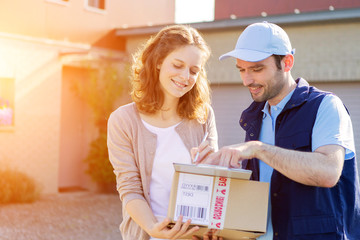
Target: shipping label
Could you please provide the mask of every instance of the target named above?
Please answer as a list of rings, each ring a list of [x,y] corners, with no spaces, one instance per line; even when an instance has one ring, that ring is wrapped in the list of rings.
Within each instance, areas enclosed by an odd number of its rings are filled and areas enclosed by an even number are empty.
[[[190,218],[192,224],[209,225],[210,207],[211,202],[213,185],[214,177],[210,176],[197,175],[185,173],[180,173],[179,176],[176,204],[175,209],[174,220],[176,221],[181,214],[183,217],[183,222]]]

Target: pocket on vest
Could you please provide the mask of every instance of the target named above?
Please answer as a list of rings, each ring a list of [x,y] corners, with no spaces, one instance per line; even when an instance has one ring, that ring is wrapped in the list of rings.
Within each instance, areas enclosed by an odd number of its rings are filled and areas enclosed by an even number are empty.
[[[288,149],[304,150],[308,151],[309,147],[311,151],[311,132],[303,131],[300,132],[298,132],[290,134],[288,133],[285,137],[284,135],[280,136],[278,136],[278,143],[275,145]]]
[[[296,217],[292,218],[292,229],[295,236],[300,235],[312,235],[313,237],[317,237],[313,239],[331,239],[336,238],[336,219],[332,216],[308,216],[304,217]],[[327,238],[320,238],[317,236],[318,234],[323,236],[327,236]]]

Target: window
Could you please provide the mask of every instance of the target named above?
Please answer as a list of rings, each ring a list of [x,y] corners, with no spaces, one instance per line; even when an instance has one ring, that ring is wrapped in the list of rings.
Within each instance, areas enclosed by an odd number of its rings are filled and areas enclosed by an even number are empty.
[[[87,0],[87,5],[92,8],[100,9],[101,10],[105,10],[105,0]]]
[[[10,128],[14,127],[14,95],[15,94],[14,79],[10,78],[0,78],[0,130],[12,129]]]
[[[69,0],[46,0],[47,2],[54,3],[62,5],[68,5],[69,4]]]

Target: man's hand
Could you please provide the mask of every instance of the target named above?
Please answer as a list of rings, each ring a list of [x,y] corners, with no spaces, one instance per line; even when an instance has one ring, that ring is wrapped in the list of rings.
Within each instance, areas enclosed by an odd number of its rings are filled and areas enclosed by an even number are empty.
[[[259,148],[257,148],[261,143],[257,141],[250,141],[252,142],[247,142],[223,147],[219,151],[208,156],[206,160],[207,163],[212,164],[216,164],[222,166],[234,168],[238,168],[241,166],[240,162],[245,159],[250,159],[255,157],[255,151]]]
[[[215,152],[211,149],[207,142],[203,143],[197,148],[193,148],[191,151],[193,158],[199,150],[199,156],[196,162],[196,165],[200,163],[205,164],[217,165],[234,168],[240,168],[240,162],[245,159],[250,159],[255,157],[255,152],[258,150],[261,143],[257,141],[253,141],[249,142],[222,147],[219,151]]]
[[[205,232],[202,239],[204,240],[223,240],[223,238],[222,237],[218,237],[218,230],[210,229],[206,232]],[[198,236],[194,236],[193,235],[192,240],[201,240],[201,238],[197,237]]]

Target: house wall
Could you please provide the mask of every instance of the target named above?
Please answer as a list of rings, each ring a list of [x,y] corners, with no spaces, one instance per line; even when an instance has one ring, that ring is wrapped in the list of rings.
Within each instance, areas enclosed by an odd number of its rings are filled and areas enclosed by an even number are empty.
[[[130,1],[124,0],[105,0],[105,10],[99,11],[86,7],[87,0],[70,0],[62,4],[56,3],[56,1],[46,0],[29,1],[27,0],[13,0],[9,1],[1,1],[0,6],[0,32],[5,32],[43,38],[82,43],[93,43],[114,28],[118,28],[149,24],[164,24],[174,22],[175,10],[175,1],[161,0],[153,0],[149,1],[139,0],[134,0]]]
[[[90,148],[90,144],[98,135],[98,131],[94,124],[93,113],[89,106],[73,91],[74,81],[79,81],[83,82],[87,80],[86,69],[72,66],[64,66],[62,70],[61,108],[60,139],[59,152],[60,150],[59,163],[58,186],[59,190],[65,190],[75,188],[95,189],[96,187],[95,183],[91,180],[89,175],[85,173],[87,166],[83,161],[86,157]]]
[[[98,49],[99,45],[91,50],[91,44],[101,39],[111,31],[117,28],[169,23],[174,21],[174,13],[175,5],[174,1],[162,0],[145,1],[141,0],[128,1],[122,0],[105,0],[105,11],[86,7],[87,0],[40,0],[36,1],[18,0],[0,2],[0,89],[7,78],[14,79],[14,126],[4,128],[0,126],[0,166],[14,168],[26,173],[35,179],[41,187],[44,194],[58,192],[58,188],[79,187],[94,189],[94,185],[84,171],[86,167],[82,161],[88,150],[88,143],[96,137],[97,132],[92,123],[92,116],[89,109],[71,92],[71,80],[79,76],[79,72],[70,70],[65,66],[71,66],[73,61],[91,60],[104,57],[117,57],[117,52],[110,50]]]
[[[278,0],[274,1],[264,0],[251,1],[245,0],[215,0],[215,20],[225,19],[229,19],[231,15],[235,16],[238,18],[255,17],[253,16],[259,17],[265,14],[268,16],[273,15],[291,14],[294,13],[295,9],[301,13],[311,12],[318,11],[327,11],[352,8],[360,7],[360,2],[356,0],[348,0],[344,1],[338,0],[315,0],[317,1],[309,0],[295,0],[291,1],[285,0]]]
[[[295,57],[295,64],[291,74],[295,77],[303,77],[310,81],[330,82],[343,81],[360,81],[360,48],[357,46],[360,41],[360,22],[345,23],[331,23],[282,26],[288,34],[291,41],[292,45],[296,50]],[[238,71],[235,67],[235,60],[231,58],[219,62],[218,57],[227,52],[234,49],[237,39],[243,29],[239,29],[222,31],[204,32],[204,37],[211,47],[213,56],[209,61],[208,70],[209,78],[212,83],[239,83],[240,79]]]
[[[43,193],[53,193],[58,191],[58,174],[59,170],[60,142],[61,99],[62,79],[62,64],[58,54],[62,51],[76,51],[83,50],[87,47],[72,46],[68,43],[62,42],[45,43],[42,39],[28,38],[22,36],[1,34],[0,37],[0,57],[2,62],[7,64],[7,69],[2,72],[0,70],[0,76],[4,74],[15,79],[15,93],[14,114],[15,118],[14,127],[5,131],[0,131],[0,166],[14,168],[27,174],[35,179],[41,187]]]

